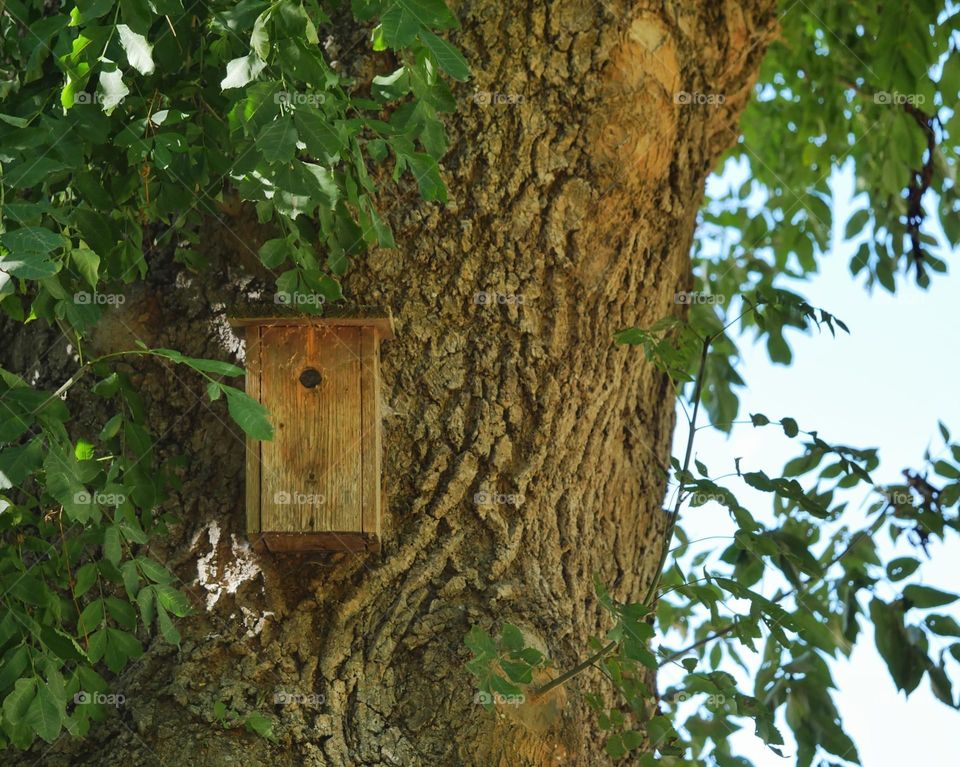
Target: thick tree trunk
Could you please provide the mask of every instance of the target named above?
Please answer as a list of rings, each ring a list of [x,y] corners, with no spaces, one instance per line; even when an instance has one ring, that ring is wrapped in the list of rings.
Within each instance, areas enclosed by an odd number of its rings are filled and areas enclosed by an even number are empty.
[[[451,150],[444,162],[452,202],[445,208],[406,197],[384,200],[397,234],[397,250],[374,252],[352,268],[346,291],[361,303],[389,306],[397,319],[397,339],[383,346],[385,519],[381,555],[260,555],[250,550],[244,530],[243,441],[220,407],[202,403],[202,385],[179,369],[144,368],[143,384],[163,451],[187,454],[184,486],[169,505],[182,519],[164,555],[194,596],[200,615],[181,623],[185,641],[180,652],[159,641],[115,684],[127,702],[85,741],[63,738],[42,754],[48,765],[591,765],[608,763],[590,713],[577,694],[560,694],[551,705],[489,713],[476,704],[462,637],[473,623],[492,630],[506,620],[518,624],[564,669],[584,656],[588,638],[606,628],[591,585],[596,573],[620,599],[637,599],[653,575],[666,520],[661,508],[674,405],[667,382],[635,352],[613,346],[614,331],[674,313],[674,293],[689,287],[688,251],[706,174],[736,135],[736,124],[775,24],[773,0],[641,4],[616,0],[508,3],[477,0],[461,4],[459,40],[475,68],[472,83],[459,87],[460,109],[450,120]],[[244,288],[242,264],[259,234],[239,216],[212,222],[207,245],[226,274],[193,277],[162,253],[152,259],[149,280],[96,334],[100,348],[127,347],[132,337],[197,355],[242,355],[242,346],[226,327],[225,308]],[[215,723],[215,702],[276,717],[277,744]],[[70,369],[62,354],[39,364],[52,381]],[[27,337],[3,361],[29,370]],[[485,492],[514,496],[515,503],[477,504],[474,497]],[[709,103],[683,103],[682,92],[714,95]],[[571,686],[603,689],[602,681],[587,675]],[[300,696],[297,703],[274,705],[275,692]]]

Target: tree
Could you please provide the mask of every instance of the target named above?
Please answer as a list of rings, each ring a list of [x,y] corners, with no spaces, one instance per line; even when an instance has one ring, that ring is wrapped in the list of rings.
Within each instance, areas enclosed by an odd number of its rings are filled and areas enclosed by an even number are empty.
[[[870,134],[849,94],[917,94],[922,79],[950,53],[936,92],[957,101],[949,19],[926,31],[859,4],[781,14],[782,35],[756,88],[765,53],[779,32],[774,2],[688,3],[653,10],[630,3],[466,4],[449,11],[439,0],[203,3],[90,1],[68,7],[29,2],[5,5],[1,59],[12,78],[4,93],[0,305],[17,331],[0,355],[7,420],[0,437],[5,499],[0,680],[4,738],[51,764],[99,764],[111,759],[168,764],[603,764],[632,749],[676,759],[680,735],[654,711],[648,631],[662,588],[690,597],[690,608],[659,599],[660,623],[689,625],[698,650],[720,632],[748,642],[789,594],[763,598],[723,575],[686,587],[678,566],[660,573],[683,498],[711,493],[743,520],[745,538],[731,554],[736,573],[776,559],[794,592],[827,584],[856,602],[872,557],[849,535],[812,565],[790,530],[760,531],[732,495],[684,461],[673,464],[678,505],[663,511],[675,395],[681,387],[719,423],[737,417],[735,348],[725,307],[696,303],[685,317],[685,295],[744,295],[743,326],[762,332],[776,361],[790,358],[784,328],[838,322],[775,282],[783,273],[813,271],[829,237],[822,171],[841,160],[846,137]],[[243,432],[267,436],[267,415],[237,389],[244,349],[224,318],[249,297],[312,296],[298,306],[309,313],[341,299],[389,307],[398,321],[397,337],[383,348],[387,513],[380,556],[261,556],[248,549],[242,523]],[[948,129],[912,104],[886,113],[897,149],[860,146],[857,167],[875,205],[859,222],[875,228],[860,266],[886,288],[904,258],[922,280],[940,264],[924,247],[916,202],[932,187],[947,213],[956,207]],[[705,226],[733,226],[744,236],[730,252],[690,251],[707,176],[732,146],[767,195],[762,210],[705,208]],[[743,475],[795,513],[833,516],[832,495],[751,469]],[[942,599],[913,591],[913,602],[869,607],[874,623],[891,626],[885,658],[920,643],[902,616],[912,603]],[[801,469],[834,455],[843,476],[869,480],[872,455],[823,442],[813,433]],[[885,48],[904,28],[924,39],[868,78],[839,66]],[[737,630],[719,614],[693,628],[696,601],[715,606],[720,588],[755,604]],[[764,737],[776,744],[771,708],[789,704],[784,689],[771,702],[743,695],[736,716],[754,716]],[[906,689],[922,674],[946,676],[923,649],[893,676]],[[686,724],[695,747],[716,741],[713,760],[731,765],[722,740]],[[781,148],[804,155],[787,174],[768,161]],[[800,625],[794,655],[827,641]],[[690,687],[714,695],[726,681],[713,671]],[[801,736],[837,754],[833,728]],[[900,501],[903,518],[942,512]],[[524,703],[480,706],[518,688]],[[777,193],[801,188],[800,214]],[[921,16],[931,23],[947,11],[930,2]],[[741,144],[738,119],[754,94]],[[792,438],[800,428],[785,418],[775,422]],[[613,341],[645,346],[647,360]]]

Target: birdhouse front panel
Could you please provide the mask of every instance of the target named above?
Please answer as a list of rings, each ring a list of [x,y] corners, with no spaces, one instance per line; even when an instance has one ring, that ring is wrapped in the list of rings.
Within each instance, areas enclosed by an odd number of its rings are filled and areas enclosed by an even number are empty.
[[[274,428],[273,441],[247,440],[247,524],[251,537],[271,550],[359,550],[380,548],[380,473],[379,340],[392,335],[390,319],[286,319],[234,320],[247,328],[247,391],[269,409]]]
[[[361,387],[361,328],[352,327],[305,327],[280,326],[264,328],[261,335],[261,396],[273,413],[275,439],[261,444],[261,520],[270,524],[265,529],[278,532],[345,532],[362,530]]]

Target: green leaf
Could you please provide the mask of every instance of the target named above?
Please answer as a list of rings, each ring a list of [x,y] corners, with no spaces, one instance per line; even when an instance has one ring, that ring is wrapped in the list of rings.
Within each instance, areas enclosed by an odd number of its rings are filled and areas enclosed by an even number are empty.
[[[101,105],[102,110],[109,114],[129,94],[129,90],[123,81],[121,72],[117,68],[112,71],[102,71],[99,78],[99,86],[102,94]]]
[[[492,637],[478,626],[472,626],[465,638],[465,644],[476,656],[487,655],[496,655],[497,649]]]
[[[30,226],[32,227],[23,227],[0,234],[0,243],[10,251],[20,255],[46,255],[63,245],[64,241],[62,236],[44,227]]]
[[[154,63],[152,55],[152,45],[149,44],[144,36],[133,31],[126,24],[118,24],[116,28],[123,48],[126,53],[128,64],[145,76],[154,72]]]
[[[273,721],[259,713],[256,712],[248,714],[244,720],[244,726],[251,732],[269,740],[274,740],[273,727]]]
[[[509,623],[505,623],[501,633],[501,645],[505,650],[514,652],[522,650],[525,645],[525,641],[523,637],[522,633],[518,627]]]
[[[345,148],[345,144],[340,134],[325,115],[317,109],[310,107],[299,107],[294,114],[294,121],[300,138],[304,143],[307,149],[313,156],[326,162],[334,162]]]
[[[165,357],[178,364],[183,364],[199,372],[210,373],[232,377],[243,376],[245,371],[238,366],[223,361],[188,357],[173,349],[159,348],[152,350],[154,354]]]
[[[112,628],[106,628],[106,646],[104,658],[108,668],[115,673],[119,673],[126,665],[130,659],[134,659],[142,655],[142,649],[136,637],[127,632]]]
[[[414,41],[422,25],[415,15],[407,8],[406,3],[399,0],[390,5],[381,18],[380,33],[376,38],[381,50],[390,47],[396,49],[409,47]]]
[[[892,560],[886,567],[888,577],[894,581],[902,580],[915,572],[920,565],[919,561],[910,557],[903,557]]]
[[[91,250],[84,248],[77,248],[70,251],[70,258],[77,270],[91,288],[96,289],[98,285],[99,277],[98,277],[100,262],[99,256]]]
[[[960,625],[952,616],[937,614],[927,615],[924,621],[928,628],[934,633],[941,636],[947,636],[960,637]]]
[[[796,422],[793,418],[786,417],[781,419],[781,425],[786,436],[790,438],[793,438],[797,436],[799,432],[798,426]]]
[[[903,591],[904,598],[909,602],[910,606],[923,609],[928,608],[939,607],[951,603],[957,599],[957,595],[938,590],[934,588],[917,585],[908,585]]]
[[[158,599],[158,604],[162,606],[178,617],[184,617],[191,614],[192,610],[189,601],[185,595],[174,587],[167,585],[159,585],[155,588]]]
[[[419,38],[434,55],[440,68],[456,80],[465,81],[469,78],[469,66],[466,60],[456,48],[448,42],[424,29],[419,32]]]
[[[28,678],[21,678],[16,681],[13,691],[8,694],[2,703],[4,718],[13,725],[17,725],[23,723],[35,697],[38,680],[33,677]]]
[[[233,59],[226,64],[226,75],[220,84],[221,90],[226,90],[243,87],[255,79],[266,66],[265,62],[254,54]]]
[[[146,577],[155,583],[162,584],[168,584],[173,580],[173,576],[165,566],[147,557],[137,557],[136,562],[139,565]]]
[[[257,138],[257,144],[265,160],[272,163],[288,162],[292,161],[295,155],[298,136],[293,120],[287,115],[283,115],[270,123],[261,131]]]
[[[0,693],[4,693],[12,687],[29,665],[29,652],[25,643],[11,648],[3,655],[0,664]]]
[[[224,385],[221,387],[227,396],[228,411],[233,419],[247,435],[254,439],[261,440],[272,440],[274,432],[269,420],[269,413],[263,405],[236,388]]]
[[[260,248],[258,253],[261,260],[265,266],[271,269],[277,268],[287,260],[293,252],[285,238],[277,238],[266,241]]]
[[[117,527],[111,525],[104,530],[104,537],[103,550],[104,556],[107,560],[115,565],[119,564],[122,554],[119,532]]]
[[[76,572],[74,590],[74,596],[78,598],[84,595],[96,581],[97,577],[97,567],[95,562],[88,562],[80,567]]]
[[[957,708],[958,706],[954,701],[952,690],[952,686],[944,665],[931,664],[928,670],[931,689],[935,696],[942,702],[952,707]]]
[[[99,437],[101,441],[106,441],[116,436],[120,429],[123,423],[123,417],[122,413],[118,413],[109,419],[100,432]]]
[[[411,171],[416,179],[420,190],[421,197],[425,200],[447,202],[446,188],[440,176],[438,165],[435,159],[426,154],[420,153],[413,154],[404,156],[410,166]]]
[[[848,221],[845,232],[845,239],[851,239],[860,233],[870,218],[870,213],[867,209],[862,209],[853,214]]]
[[[95,454],[93,444],[81,439],[77,443],[74,449],[75,458],[79,461],[92,460]]]
[[[157,618],[158,626],[163,637],[168,643],[179,647],[181,639],[179,632],[174,626],[165,607],[162,602],[157,602]]]
[[[23,723],[31,727],[45,742],[50,743],[59,735],[63,721],[64,713],[63,709],[64,701],[56,699],[46,683],[37,680],[36,694],[29,706],[23,718]]]
[[[874,597],[870,605],[870,614],[874,627],[875,642],[880,655],[884,660],[897,687],[909,694],[919,685],[928,663],[926,656],[918,652],[910,641],[905,627],[903,607],[898,603],[889,605]]]
[[[41,467],[43,460],[43,447],[41,438],[37,438],[24,445],[9,447],[0,452],[0,490],[20,486],[27,478]]]

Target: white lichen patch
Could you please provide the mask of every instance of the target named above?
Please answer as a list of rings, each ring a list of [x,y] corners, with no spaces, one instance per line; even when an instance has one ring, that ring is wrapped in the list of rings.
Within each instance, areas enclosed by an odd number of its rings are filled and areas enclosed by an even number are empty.
[[[253,638],[261,633],[267,621],[276,615],[271,611],[266,611],[260,614],[242,605],[240,608],[243,616],[243,623],[247,628],[246,637]]]
[[[208,610],[212,609],[223,594],[235,594],[242,584],[253,580],[261,571],[249,544],[246,540],[238,540],[235,535],[231,535],[230,558],[221,564],[218,560],[221,531],[219,524],[216,520],[211,520],[206,529],[210,550],[197,558],[197,581],[207,591],[206,606]],[[192,542],[196,546],[203,531],[199,531]]]

